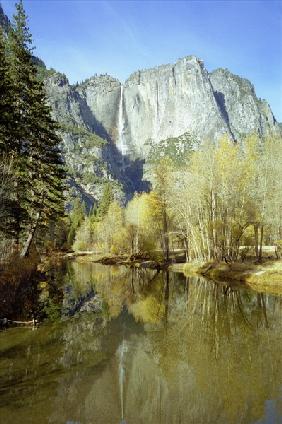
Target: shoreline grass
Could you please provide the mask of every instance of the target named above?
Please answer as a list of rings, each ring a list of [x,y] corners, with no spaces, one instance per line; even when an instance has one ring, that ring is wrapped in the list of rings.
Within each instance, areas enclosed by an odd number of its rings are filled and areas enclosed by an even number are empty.
[[[267,261],[260,264],[256,264],[251,262],[241,263],[236,262],[232,263],[218,262],[194,262],[183,264],[183,271],[186,276],[199,275],[218,281],[228,281],[241,282],[250,287],[259,290],[270,290],[276,293],[282,294],[282,260],[276,260],[274,261]]]

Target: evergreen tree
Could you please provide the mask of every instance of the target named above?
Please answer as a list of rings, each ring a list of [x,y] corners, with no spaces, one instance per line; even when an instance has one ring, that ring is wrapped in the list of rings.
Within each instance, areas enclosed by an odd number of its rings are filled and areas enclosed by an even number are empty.
[[[0,25],[0,154],[7,153],[6,148],[10,138],[13,126],[13,116],[12,97],[11,82],[9,78],[9,68],[8,63],[6,58],[5,35]]]
[[[112,186],[110,182],[107,182],[104,186],[103,193],[98,207],[97,214],[99,218],[103,218],[107,213],[109,209],[110,205],[113,201],[114,200],[114,196]]]
[[[18,204],[18,210],[24,212],[16,214],[16,234],[25,236],[26,240],[21,254],[26,256],[38,226],[47,225],[48,221],[63,213],[63,184],[64,174],[63,163],[59,147],[61,141],[57,133],[58,127],[51,115],[51,110],[47,103],[43,84],[37,77],[37,71],[32,58],[32,45],[31,36],[27,24],[27,18],[21,0],[16,6],[16,12],[12,26],[9,34],[8,47],[9,76],[12,86],[12,91],[14,102],[13,106],[14,124],[11,141],[8,147],[10,152],[15,152],[16,182],[16,200]]]
[[[67,241],[69,246],[73,246],[72,245],[74,241],[76,232],[79,227],[82,223],[86,215],[86,210],[85,203],[79,200],[81,199],[77,198],[76,198],[73,203],[73,207],[71,211],[69,216],[70,220],[70,224],[68,236]]]
[[[15,153],[12,147],[13,143],[14,121],[14,115],[13,92],[9,72],[9,64],[7,60],[6,53],[7,48],[6,35],[0,26],[0,166],[1,191],[0,200],[0,231],[5,237],[12,238],[17,234],[16,225],[17,217],[21,216],[21,211],[15,197],[15,182],[14,178],[15,164]]]

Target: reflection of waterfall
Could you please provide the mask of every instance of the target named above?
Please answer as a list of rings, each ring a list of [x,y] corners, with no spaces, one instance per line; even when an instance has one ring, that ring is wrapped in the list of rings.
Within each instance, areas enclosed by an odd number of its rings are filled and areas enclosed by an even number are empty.
[[[123,104],[123,85],[121,85],[120,92],[119,112],[118,115],[118,135],[117,146],[123,155],[125,155],[126,154],[127,148],[125,141],[124,134],[124,123]]]
[[[124,392],[125,372],[125,354],[128,350],[128,348],[127,344],[124,339],[122,343],[118,348],[117,353],[119,360],[119,384],[120,394],[121,414],[121,424],[125,424],[124,417]]]

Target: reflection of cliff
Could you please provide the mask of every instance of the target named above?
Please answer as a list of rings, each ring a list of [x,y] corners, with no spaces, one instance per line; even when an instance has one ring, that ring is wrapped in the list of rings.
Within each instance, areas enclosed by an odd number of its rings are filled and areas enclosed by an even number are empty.
[[[16,346],[13,351],[13,368],[0,368],[0,388],[7,387],[13,382],[13,388],[4,399],[6,424],[17,422],[51,424],[71,422],[103,424],[117,424],[123,418],[127,424],[230,423],[252,423],[263,417],[265,400],[279,398],[279,374],[282,366],[280,353],[281,349],[282,312],[279,298],[217,284],[199,278],[189,280],[178,274],[163,275],[121,268],[102,267],[93,264],[84,268],[82,264],[73,266],[73,273],[68,273],[78,294],[92,286],[109,306],[106,314],[81,314],[75,318],[50,326],[43,327],[24,338],[15,339]],[[23,406],[16,400],[14,394],[17,389],[21,395]],[[8,348],[2,352],[9,358],[12,352]],[[30,421],[25,421],[27,416],[32,417]]]
[[[145,332],[128,331],[134,322],[127,313],[113,321],[103,337],[103,350],[110,343],[111,356],[95,374],[85,396],[83,414],[80,418],[87,422],[114,423],[121,419],[119,372],[120,374],[119,352],[125,336],[127,347],[123,365],[124,369],[123,404],[125,421],[129,423],[143,424],[148,423],[237,423],[240,415],[241,422],[248,423],[263,417],[265,400],[277,397],[278,382],[277,377],[282,363],[275,342],[282,327],[278,323],[281,316],[278,300],[272,297],[213,284],[200,279],[192,280],[178,279],[174,274],[170,276],[168,292],[166,286],[166,278],[159,274],[150,286],[144,281],[136,280],[129,270],[128,275],[116,270],[110,283],[104,287],[101,279],[98,285],[108,300],[111,286],[117,293],[120,289],[123,295],[116,298],[129,306],[130,313],[139,321],[145,324]],[[117,275],[123,275],[123,285]],[[167,317],[164,313],[167,301]]]
[[[60,359],[63,363],[66,371],[58,378],[56,390],[54,394],[51,417],[48,422],[54,424],[59,422],[100,423],[119,423],[122,413],[121,409],[120,366],[120,352],[123,342],[130,338],[132,334],[138,334],[142,330],[140,326],[136,325],[133,319],[123,312],[120,316],[102,329],[93,320],[89,314],[87,320],[83,318],[77,322],[75,334],[70,325],[64,333],[64,352]],[[127,369],[127,352],[123,361],[123,367]],[[124,378],[127,385],[127,370]]]
[[[104,266],[100,264],[75,262],[70,264],[68,275],[68,285],[73,297],[85,296],[90,290],[94,290],[103,301],[109,318],[110,319],[117,317],[125,306],[131,311],[131,307],[136,310],[135,318],[138,322],[138,307],[141,306],[140,315],[140,320],[144,321],[144,310],[142,310],[142,303],[145,307],[150,304],[154,308],[155,303],[157,310],[162,307],[162,276],[155,271],[144,269],[130,268],[118,266]]]

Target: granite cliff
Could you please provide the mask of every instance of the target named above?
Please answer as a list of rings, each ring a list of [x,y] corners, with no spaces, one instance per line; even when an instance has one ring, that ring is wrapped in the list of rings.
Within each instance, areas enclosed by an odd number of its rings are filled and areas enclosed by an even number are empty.
[[[1,5],[0,3],[0,26],[5,30],[3,31],[8,31],[8,30],[10,26],[10,22],[8,18],[5,14]]]
[[[207,139],[213,141],[219,139],[221,135],[226,134],[235,141],[241,141],[248,133],[255,133],[262,137],[281,134],[281,126],[275,119],[268,103],[257,97],[253,85],[247,80],[236,75],[225,69],[218,69],[210,73],[206,70],[202,61],[193,55],[178,60],[175,64],[162,66],[135,72],[123,83],[108,75],[96,75],[79,84],[71,85],[66,76],[53,70],[48,70],[40,59],[34,56],[34,62],[38,67],[40,79],[44,80],[49,102],[55,118],[65,128],[62,132],[66,161],[74,184],[80,187],[83,192],[93,198],[99,198],[102,183],[107,180],[120,182],[125,192],[129,194],[147,188],[142,181],[143,165],[149,151],[163,140],[174,139],[188,133],[199,143]],[[10,24],[0,5],[0,25],[7,31]]]
[[[117,147],[123,154],[127,154],[131,159],[144,158],[146,150],[144,146],[149,139],[154,143],[189,132],[200,141],[204,139],[217,139],[223,134],[228,134],[233,140],[240,140],[247,134],[253,132],[263,136],[280,133],[280,129],[266,101],[257,98],[253,85],[249,81],[223,69],[218,69],[211,73],[207,72],[202,61],[193,55],[179,60],[173,65],[166,65],[134,73],[122,85],[118,80],[107,75],[95,76],[76,86],[70,86],[67,81],[63,83],[52,77],[52,89],[50,89],[50,80],[46,80],[49,98],[57,119],[70,115],[74,121],[91,129]],[[69,100],[62,96],[67,88],[70,94]],[[66,89],[62,91],[62,83]]]
[[[254,87],[248,80],[233,74],[228,70],[219,68],[210,74],[210,79],[216,100],[229,127],[231,133],[235,139],[239,140],[249,133],[255,133],[263,137],[280,132],[279,126],[274,117],[270,107],[266,100],[257,98]]]
[[[149,150],[148,146],[157,145],[160,141],[177,137],[189,133],[200,143],[204,140],[218,140],[222,134],[227,134],[235,141],[241,141],[248,133],[255,133],[262,137],[281,134],[281,128],[275,119],[267,102],[256,97],[253,85],[247,80],[233,74],[225,69],[218,69],[209,74],[205,68],[203,62],[194,56],[189,56],[179,60],[173,65],[166,65],[133,73],[123,84],[109,75],[94,76],[80,84],[70,85],[65,75],[54,72],[50,75],[46,75],[45,82],[49,101],[56,119],[60,122],[75,125],[101,137],[105,140],[105,145],[88,148],[81,137],[74,137],[71,132],[63,134],[67,162],[80,171],[121,182],[127,194],[146,188],[142,182],[143,164]],[[95,180],[86,184],[83,178],[79,182],[86,192],[99,197],[100,188]],[[98,158],[100,162],[91,160],[92,154]],[[86,165],[87,152],[90,159]]]

